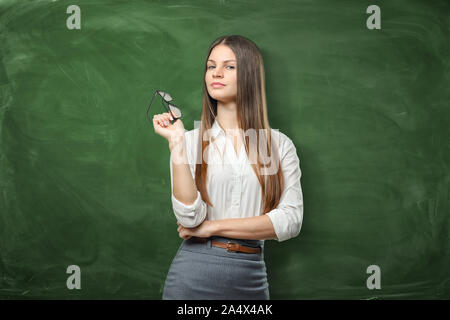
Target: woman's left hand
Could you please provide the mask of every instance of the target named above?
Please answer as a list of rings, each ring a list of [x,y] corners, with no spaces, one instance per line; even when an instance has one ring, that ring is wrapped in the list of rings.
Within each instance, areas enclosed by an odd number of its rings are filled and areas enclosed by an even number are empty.
[[[192,237],[196,237],[207,238],[212,236],[213,234],[213,225],[214,221],[204,220],[199,226],[192,228],[187,228],[183,226],[177,221],[178,228],[177,230],[179,233],[179,237],[184,239],[187,240]]]

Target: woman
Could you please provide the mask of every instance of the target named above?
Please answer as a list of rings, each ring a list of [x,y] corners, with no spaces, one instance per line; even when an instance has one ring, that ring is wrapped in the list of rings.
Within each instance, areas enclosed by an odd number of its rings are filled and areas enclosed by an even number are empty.
[[[153,122],[155,132],[168,140],[171,153],[170,168],[172,191],[172,204],[178,223],[179,236],[184,239],[170,267],[165,283],[163,299],[269,299],[269,293],[264,255],[264,240],[273,239],[280,242],[297,236],[301,228],[303,216],[303,198],[300,182],[301,172],[295,146],[286,135],[269,127],[266,104],[263,59],[257,46],[247,38],[236,35],[220,37],[213,42],[208,51],[205,66],[203,105],[200,127],[186,132],[180,118],[171,125],[172,115],[168,113],[154,115]]]

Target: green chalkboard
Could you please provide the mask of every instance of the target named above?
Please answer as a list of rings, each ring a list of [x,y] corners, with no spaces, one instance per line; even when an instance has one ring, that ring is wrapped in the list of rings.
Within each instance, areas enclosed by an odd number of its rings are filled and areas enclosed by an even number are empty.
[[[106,1],[7,1],[0,2],[0,299],[117,299],[160,299],[167,271],[181,241],[170,201],[169,152],[166,141],[155,133],[145,114],[154,89],[168,90],[183,109],[183,122],[189,131],[200,118],[205,56],[210,43],[220,35],[239,34],[248,37],[260,47],[265,61],[269,124],[289,136],[296,145],[300,161],[305,209],[302,230],[298,237],[284,242],[265,241],[265,254],[271,299],[416,299],[450,299],[450,240],[449,236],[450,92],[450,3],[446,1],[285,1]],[[70,264],[81,268],[81,289],[69,290],[66,284]],[[367,288],[367,267],[377,265],[381,273],[381,289]],[[75,3],[81,10],[80,29],[69,29],[67,8]],[[381,29],[368,29],[369,5],[379,5]],[[159,102],[152,105],[151,114],[164,112]]]

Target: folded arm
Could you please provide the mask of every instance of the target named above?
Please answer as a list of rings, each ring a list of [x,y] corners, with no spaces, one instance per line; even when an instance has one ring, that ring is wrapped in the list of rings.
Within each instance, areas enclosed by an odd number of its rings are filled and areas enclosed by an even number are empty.
[[[212,235],[214,235],[239,239],[263,240],[270,239],[276,239],[276,234],[271,219],[266,215],[247,218],[235,218],[218,220],[212,221],[213,225],[212,229],[213,229]]]

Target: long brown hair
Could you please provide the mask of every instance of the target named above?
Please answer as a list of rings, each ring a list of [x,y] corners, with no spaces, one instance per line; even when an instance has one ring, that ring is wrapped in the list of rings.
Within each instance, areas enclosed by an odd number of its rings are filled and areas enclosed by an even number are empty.
[[[264,214],[277,207],[284,187],[284,183],[279,154],[272,140],[271,130],[268,122],[263,58],[258,47],[250,40],[238,34],[218,37],[209,47],[205,60],[204,75],[207,71],[207,61],[214,47],[220,44],[226,45],[234,52],[237,62],[237,93],[236,100],[238,125],[244,132],[249,129],[254,129],[259,133],[264,133],[257,135],[257,147],[261,142],[266,149],[271,162],[275,161],[278,171],[274,174],[260,175],[260,169],[265,166],[260,161],[260,148],[251,149],[257,151],[257,161],[251,164],[261,186]],[[204,80],[201,122],[197,155],[202,160],[196,162],[195,179],[196,185],[203,199],[208,205],[213,206],[206,189],[206,182],[208,163],[203,160],[204,150],[209,146],[209,139],[203,139],[204,133],[211,129],[217,112],[217,101],[210,96]],[[245,136],[244,143],[246,152],[249,157],[249,139]]]

